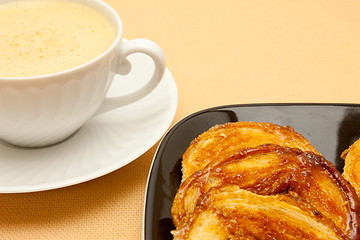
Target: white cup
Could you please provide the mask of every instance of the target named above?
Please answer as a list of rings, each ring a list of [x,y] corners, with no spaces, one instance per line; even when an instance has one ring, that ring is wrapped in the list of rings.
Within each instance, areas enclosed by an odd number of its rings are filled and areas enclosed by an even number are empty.
[[[116,11],[102,1],[96,0],[71,0],[90,7],[103,14],[116,26],[117,34],[116,39],[106,51],[94,59],[77,67],[60,72],[35,77],[7,78],[0,77],[0,139],[14,145],[26,147],[40,147],[55,144],[69,137],[93,116],[127,105],[140,99],[152,92],[161,80],[166,67],[163,53],[160,47],[152,41],[144,39],[138,39],[126,41],[122,39],[122,23]],[[153,76],[149,76],[149,80],[145,85],[137,86],[134,92],[111,98],[105,96],[116,74],[121,74],[121,67],[127,56],[134,53],[143,53],[151,57],[154,61],[155,69]],[[130,84],[138,84],[129,80]]]

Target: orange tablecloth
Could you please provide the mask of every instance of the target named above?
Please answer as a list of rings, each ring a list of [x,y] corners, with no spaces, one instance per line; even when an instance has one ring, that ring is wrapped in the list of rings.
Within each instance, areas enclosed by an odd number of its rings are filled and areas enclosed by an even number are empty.
[[[275,0],[229,0],[225,1],[183,0],[179,1],[157,0],[151,1],[105,0],[119,12],[123,21],[125,39],[148,38],[158,43],[163,49],[166,55],[168,68],[176,80],[179,93],[179,105],[173,124],[189,114],[202,109],[219,105],[240,103],[301,102],[359,103],[360,67],[360,2],[353,0],[309,0],[297,1]],[[112,173],[94,180],[70,187],[42,192],[18,194],[0,194],[0,239],[142,239],[142,219],[145,187],[149,169],[156,147],[154,147],[130,164]]]

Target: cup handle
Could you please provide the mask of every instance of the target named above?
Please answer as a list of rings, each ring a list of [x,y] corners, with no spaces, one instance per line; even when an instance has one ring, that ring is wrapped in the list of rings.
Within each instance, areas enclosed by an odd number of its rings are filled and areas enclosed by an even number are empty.
[[[119,66],[125,61],[128,56],[134,53],[143,53],[149,56],[153,61],[155,66],[155,70],[152,76],[144,86],[140,88],[135,91],[128,94],[116,97],[106,97],[103,102],[95,113],[94,116],[98,115],[123,106],[127,105],[136,101],[144,97],[154,90],[161,80],[164,74],[166,67],[164,54],[161,48],[157,44],[150,40],[146,39],[135,39],[133,40],[122,40],[120,47],[120,51]]]

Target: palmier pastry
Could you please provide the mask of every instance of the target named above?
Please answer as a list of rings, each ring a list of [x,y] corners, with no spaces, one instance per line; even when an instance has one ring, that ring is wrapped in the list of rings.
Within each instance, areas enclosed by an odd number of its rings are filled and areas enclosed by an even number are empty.
[[[301,134],[295,132],[293,128],[286,126],[280,126],[272,123],[250,122],[233,122],[214,126],[193,140],[183,156],[182,165],[183,181],[193,173],[201,169],[213,160],[223,157],[229,156],[239,149],[251,147],[255,147],[259,145],[270,143],[287,147],[298,148],[304,151],[310,151],[318,153],[308,140],[304,138]]]
[[[341,154],[341,159],[342,157],[345,161],[344,170],[343,175],[345,179],[349,181],[354,188],[358,196],[360,196],[360,139],[359,139],[355,142],[347,149]]]
[[[213,187],[217,188],[226,185],[235,185],[239,188],[246,190],[258,195],[280,195],[289,198],[295,199],[309,206],[306,211],[313,209],[311,214],[303,213],[309,218],[309,222],[316,221],[320,224],[324,224],[328,227],[337,226],[333,230],[334,239],[340,239],[344,236],[348,239],[359,239],[359,217],[357,212],[359,201],[354,189],[335,168],[333,164],[321,156],[311,152],[304,152],[298,149],[278,146],[279,145],[267,144],[257,147],[238,150],[233,155],[217,159],[209,164],[203,169],[196,172],[182,183],[175,197],[172,208],[173,221],[177,229],[173,232],[175,239],[188,239],[186,234],[192,231],[189,227],[194,227],[194,219],[200,206],[207,201],[206,195]],[[256,218],[254,218],[255,223],[248,225],[249,232],[256,231],[256,227],[252,230],[253,226],[258,225]],[[305,225],[298,225],[305,232],[313,232]],[[290,234],[291,229],[286,229],[284,224],[284,234]],[[318,218],[327,219],[321,222]],[[339,228],[342,234],[337,233]],[[257,239],[250,236],[248,239]],[[292,217],[297,219],[297,214]],[[287,204],[293,204],[289,200]],[[246,231],[240,233],[246,235]]]
[[[332,221],[319,214],[309,205],[287,195],[259,195],[246,190],[241,189],[235,185],[225,185],[223,186],[211,188],[205,195],[202,201],[196,207],[192,215],[192,219],[182,231],[175,239],[209,239],[213,240],[220,239],[275,239],[279,240],[284,239],[309,239],[313,240],[348,239],[342,232]]]

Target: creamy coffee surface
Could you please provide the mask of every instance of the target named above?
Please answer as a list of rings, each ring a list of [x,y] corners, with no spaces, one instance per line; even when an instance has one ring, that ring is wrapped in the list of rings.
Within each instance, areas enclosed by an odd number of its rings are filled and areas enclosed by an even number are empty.
[[[0,4],[0,77],[26,77],[43,75],[63,71],[78,66],[91,60],[103,53],[114,41],[116,37],[116,31],[108,19],[99,13],[92,9],[83,5],[63,0],[33,0],[31,1],[26,0],[22,1],[14,1]]]

